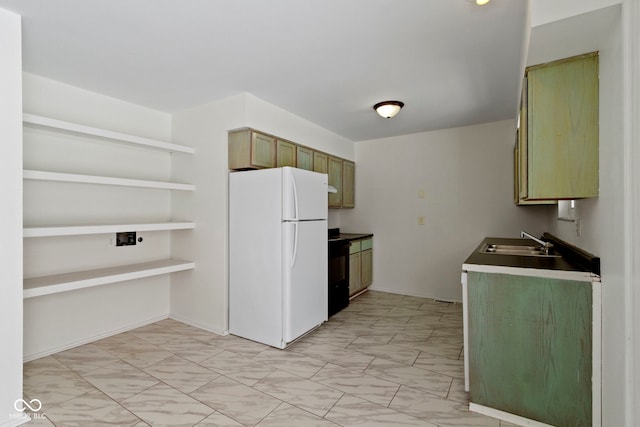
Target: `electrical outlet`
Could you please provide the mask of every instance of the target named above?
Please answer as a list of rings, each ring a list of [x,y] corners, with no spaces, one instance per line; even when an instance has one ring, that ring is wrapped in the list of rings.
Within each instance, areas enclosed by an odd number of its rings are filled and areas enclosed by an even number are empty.
[[[418,198],[420,199],[424,199],[425,197],[425,191],[422,189],[421,188],[418,192]]]
[[[418,216],[418,225],[424,225],[425,223],[425,217],[423,216]]]

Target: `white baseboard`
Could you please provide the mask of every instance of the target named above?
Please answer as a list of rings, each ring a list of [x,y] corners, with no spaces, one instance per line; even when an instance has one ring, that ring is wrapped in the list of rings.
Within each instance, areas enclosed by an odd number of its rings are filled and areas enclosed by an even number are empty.
[[[506,412],[474,403],[470,403],[469,406],[470,411],[478,413],[495,418],[514,424],[525,427],[554,427],[554,426],[526,418]]]
[[[190,319],[184,318],[178,315],[170,314],[168,317],[174,320],[187,324],[206,331],[211,332],[218,335],[225,336],[229,334],[228,330],[222,331],[210,325],[200,322],[194,321]]]
[[[388,293],[422,298],[431,299],[444,302],[455,303],[461,303],[461,300],[455,300],[447,298],[442,298],[436,297],[432,295],[424,295],[403,290],[394,289],[386,288],[374,285],[368,287],[368,290]]]
[[[16,414],[12,414],[9,418],[4,421],[0,422],[0,427],[13,427],[21,425],[31,421],[31,419],[27,414],[17,412]]]
[[[99,334],[90,336],[76,341],[44,350],[36,353],[26,354],[23,357],[23,362],[27,362],[54,354],[63,351],[96,341],[102,339],[144,326],[168,318],[169,314],[166,314],[132,324],[113,330]],[[4,425],[0,423],[0,427],[4,427]]]

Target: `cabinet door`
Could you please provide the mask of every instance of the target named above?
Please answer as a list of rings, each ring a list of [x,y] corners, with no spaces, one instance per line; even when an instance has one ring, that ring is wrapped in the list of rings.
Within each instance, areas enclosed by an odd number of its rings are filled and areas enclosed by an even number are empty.
[[[361,252],[351,253],[349,259],[350,262],[349,267],[349,295],[351,296],[360,291],[361,287]]]
[[[599,138],[598,58],[597,54],[589,54],[529,69],[527,75],[527,95],[528,101],[526,171],[527,180],[526,199],[569,199],[597,197],[599,189]]]
[[[372,250],[368,249],[361,252],[361,289],[368,287],[372,282]]]
[[[276,163],[276,142],[275,138],[270,136],[261,134],[256,132],[252,132],[251,143],[251,165],[256,167],[269,168],[275,167]]]
[[[290,142],[283,140],[277,139],[276,160],[276,166],[279,167],[287,166],[296,167],[296,145]]]
[[[501,410],[552,425],[573,426],[592,426],[592,382],[593,298],[592,283],[586,282],[488,273],[468,272],[468,301],[470,402]]]
[[[355,205],[355,164],[352,162],[344,160],[343,163],[343,194],[342,207],[347,208],[353,208]]]
[[[313,171],[321,173],[328,173],[328,155],[323,153],[314,151],[313,156]]]
[[[337,192],[333,193],[329,193],[329,201],[328,207],[338,208],[342,207],[343,197],[343,163],[342,159],[336,158],[330,156],[328,160],[328,183],[337,189]]]
[[[302,169],[309,170],[313,170],[313,150],[301,146],[297,146],[296,149],[297,150],[296,157],[296,167]]]

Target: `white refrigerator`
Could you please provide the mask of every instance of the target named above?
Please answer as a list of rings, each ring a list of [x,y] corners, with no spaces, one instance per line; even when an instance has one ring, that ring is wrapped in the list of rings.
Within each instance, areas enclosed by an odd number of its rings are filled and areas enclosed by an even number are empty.
[[[328,175],[289,167],[229,173],[229,333],[281,349],[328,319],[328,244],[327,227],[328,205]]]

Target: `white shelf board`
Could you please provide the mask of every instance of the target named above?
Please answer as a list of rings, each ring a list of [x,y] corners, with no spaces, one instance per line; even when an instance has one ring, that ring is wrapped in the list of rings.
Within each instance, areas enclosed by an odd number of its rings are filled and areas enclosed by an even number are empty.
[[[105,138],[118,141],[166,151],[192,154],[196,151],[192,147],[150,139],[142,137],[121,133],[87,126],[65,121],[49,118],[32,114],[23,113],[23,123],[42,126],[60,130],[68,131],[96,137]]]
[[[136,187],[175,190],[192,191],[195,189],[195,185],[160,181],[152,181],[124,178],[76,174],[43,171],[31,170],[23,170],[23,179],[66,182],[81,183],[108,185]]]
[[[62,225],[40,226],[25,226],[23,230],[23,237],[27,238],[36,237],[67,236],[112,233],[131,231],[141,232],[144,231],[157,231],[174,230],[195,229],[195,223],[191,222],[159,222],[157,223],[134,223],[112,224],[78,225]]]
[[[194,262],[174,259],[162,260],[86,271],[82,271],[34,278],[24,280],[23,289],[23,299],[80,289],[131,280],[192,269],[196,266]]]

